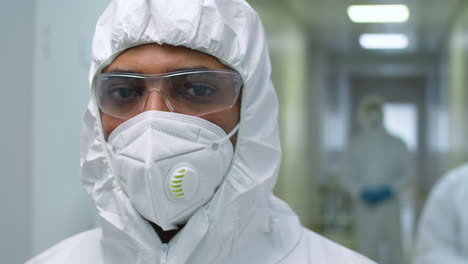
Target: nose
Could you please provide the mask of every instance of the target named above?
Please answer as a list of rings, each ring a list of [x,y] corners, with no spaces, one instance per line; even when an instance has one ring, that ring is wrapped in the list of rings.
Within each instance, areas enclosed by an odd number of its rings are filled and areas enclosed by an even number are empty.
[[[148,93],[146,101],[143,110],[143,112],[152,110],[169,112],[170,110],[167,106],[162,96],[159,91],[155,90],[149,90]]]

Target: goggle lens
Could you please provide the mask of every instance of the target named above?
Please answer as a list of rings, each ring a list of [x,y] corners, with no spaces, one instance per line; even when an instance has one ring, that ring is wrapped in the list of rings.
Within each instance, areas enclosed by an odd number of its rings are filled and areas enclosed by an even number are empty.
[[[129,74],[123,73],[104,73],[98,75],[94,93],[99,107],[102,112],[112,116],[128,119],[142,112],[148,96],[149,91],[156,90],[160,93],[166,105],[171,111],[189,115],[198,116],[232,107],[236,101],[243,83],[240,75],[236,71],[223,70],[218,71],[202,71],[170,73],[159,75]]]

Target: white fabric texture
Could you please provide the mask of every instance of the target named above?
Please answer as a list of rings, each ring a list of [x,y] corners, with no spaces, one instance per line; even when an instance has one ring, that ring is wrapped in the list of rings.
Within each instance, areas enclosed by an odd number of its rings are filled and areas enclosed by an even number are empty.
[[[227,174],[211,200],[191,217],[184,228],[166,245],[161,242],[149,223],[139,215],[119,186],[109,165],[97,108],[94,102],[90,103],[83,119],[81,153],[82,183],[94,202],[101,218],[101,229],[78,235],[27,263],[104,263],[121,264],[165,263],[169,264],[192,263],[221,263],[226,264],[257,263],[374,263],[357,254],[304,229],[300,224],[297,217],[286,204],[273,196],[272,189],[276,182],[280,165],[281,153],[278,128],[278,102],[270,77],[270,63],[262,25],[255,11],[243,0],[175,0],[171,1],[155,0],[116,0],[111,3],[97,23],[93,44],[93,58],[90,74],[90,81],[121,52],[131,47],[149,43],[167,44],[186,47],[212,55],[241,74],[244,81],[241,109],[241,118],[234,156]],[[97,244],[95,239],[99,239],[99,249],[89,250],[86,244]]]
[[[361,126],[361,131],[353,137],[348,145],[340,172],[343,186],[354,198],[355,210],[355,234],[358,246],[358,251],[381,264],[403,263],[403,255],[401,231],[399,192],[410,182],[412,176],[409,152],[402,140],[388,133],[380,120],[378,125],[374,127],[368,124],[369,115],[361,112],[365,109],[362,104],[378,102],[374,100],[364,100],[359,108],[358,119]],[[367,205],[360,197],[362,191],[375,189],[385,185],[391,188],[394,194],[392,198],[374,206]]]
[[[427,201],[420,220],[415,250],[414,264],[437,264],[441,263],[452,264],[464,264],[468,263],[468,214],[466,202],[468,199],[468,164],[465,164],[453,170],[442,177],[432,190]]]

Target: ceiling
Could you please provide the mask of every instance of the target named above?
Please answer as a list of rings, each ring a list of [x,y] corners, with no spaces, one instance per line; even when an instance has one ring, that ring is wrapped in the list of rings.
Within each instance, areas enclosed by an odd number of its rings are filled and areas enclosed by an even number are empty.
[[[251,0],[252,5],[268,6],[270,10],[275,9],[288,14],[296,19],[309,35],[309,39],[325,48],[331,53],[344,55],[349,54],[359,55],[372,54],[398,55],[433,54],[439,52],[452,22],[463,0],[337,0]],[[410,10],[410,20],[404,23],[362,24],[352,23],[346,14],[347,7],[352,4],[406,4]],[[357,39],[361,33],[403,33],[408,36],[410,43],[407,49],[396,51],[370,51],[361,49]]]

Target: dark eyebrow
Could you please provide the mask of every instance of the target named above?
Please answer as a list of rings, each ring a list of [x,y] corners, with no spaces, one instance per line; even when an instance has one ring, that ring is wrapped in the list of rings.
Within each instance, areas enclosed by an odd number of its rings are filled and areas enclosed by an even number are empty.
[[[124,73],[137,74],[141,74],[141,72],[139,72],[131,70],[120,68],[118,68],[118,67],[110,71],[104,72],[107,73]]]
[[[170,72],[184,72],[189,71],[206,70],[213,70],[207,67],[201,66],[197,66],[195,67],[190,67],[182,68],[178,68]]]
[[[177,68],[173,70],[169,71],[172,72],[184,72],[202,70],[213,70],[209,68],[202,66],[194,66],[196,67],[191,67]],[[105,73],[121,73],[138,74],[142,74],[142,72],[121,68],[118,67]]]

